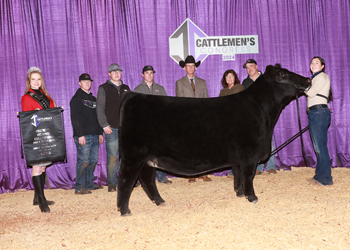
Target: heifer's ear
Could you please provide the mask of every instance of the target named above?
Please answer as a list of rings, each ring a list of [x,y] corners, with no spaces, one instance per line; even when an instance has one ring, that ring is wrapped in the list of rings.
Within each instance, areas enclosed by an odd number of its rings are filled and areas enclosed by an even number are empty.
[[[275,68],[281,68],[281,64],[277,63],[275,64]]]
[[[266,80],[270,82],[274,81],[275,79],[275,67],[271,65],[268,65],[265,70],[265,71],[264,75]]]

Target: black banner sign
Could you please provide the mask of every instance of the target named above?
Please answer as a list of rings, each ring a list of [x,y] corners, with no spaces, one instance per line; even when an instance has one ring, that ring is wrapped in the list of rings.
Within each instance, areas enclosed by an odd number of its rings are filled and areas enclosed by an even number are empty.
[[[27,165],[34,165],[43,162],[48,162],[61,161],[65,160],[66,155],[65,138],[61,114],[61,107],[53,108],[33,111],[21,112],[19,114],[23,146]]]

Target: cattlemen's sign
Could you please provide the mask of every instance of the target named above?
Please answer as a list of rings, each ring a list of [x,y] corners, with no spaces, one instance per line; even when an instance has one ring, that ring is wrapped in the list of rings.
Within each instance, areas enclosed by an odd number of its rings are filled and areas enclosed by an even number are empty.
[[[170,57],[178,63],[189,55],[193,55],[195,59],[203,62],[208,55],[215,55],[222,54],[222,61],[235,60],[237,54],[246,54],[259,53],[258,42],[258,35],[227,36],[208,36],[197,26],[189,19],[187,18],[169,38]]]
[[[65,160],[66,156],[65,138],[61,114],[61,108],[50,108],[52,109],[36,110],[34,111],[20,112],[19,115],[23,146],[27,165],[33,165],[42,162],[52,162]]]
[[[196,40],[196,46],[199,47],[213,47],[242,46],[254,46],[255,44],[255,36],[241,37],[216,37],[204,38],[202,39],[200,38]]]
[[[196,41],[195,54],[206,54],[210,55],[221,54],[224,61],[229,60],[235,60],[235,55],[238,54],[259,53],[257,44],[258,40],[258,35],[253,35],[251,36],[234,36],[226,37],[222,36],[214,37],[201,38],[197,38]]]

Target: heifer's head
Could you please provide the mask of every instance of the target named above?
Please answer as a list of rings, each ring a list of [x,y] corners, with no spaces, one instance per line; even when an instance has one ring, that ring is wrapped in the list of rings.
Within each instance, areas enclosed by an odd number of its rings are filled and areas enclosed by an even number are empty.
[[[296,89],[295,94],[303,94],[303,92],[311,86],[311,79],[309,78],[304,77],[295,73],[291,72],[286,69],[282,68],[278,63],[274,66],[270,65],[266,67],[266,69],[264,75],[266,80],[272,83],[287,85],[284,87],[289,88],[287,87],[292,86]]]

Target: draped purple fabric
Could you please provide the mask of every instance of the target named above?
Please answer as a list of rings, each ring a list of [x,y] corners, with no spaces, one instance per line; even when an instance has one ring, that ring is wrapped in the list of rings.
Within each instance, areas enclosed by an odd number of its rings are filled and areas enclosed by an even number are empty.
[[[258,63],[259,69],[263,71],[267,65],[278,63],[292,71],[305,76],[310,76],[309,65],[311,58],[317,55],[323,57],[326,62],[326,72],[330,75],[334,100],[329,106],[333,110],[328,144],[333,167],[350,167],[349,142],[350,104],[349,99],[350,5],[350,1],[304,0],[247,0],[243,1],[221,0],[165,0],[147,1],[125,0],[39,0],[1,0],[0,5],[0,82],[4,93],[0,100],[1,124],[0,193],[14,191],[18,189],[32,189],[31,170],[26,168],[25,160],[21,158],[21,142],[18,119],[16,112],[21,110],[20,99],[24,93],[26,72],[30,66],[36,66],[42,69],[47,89],[58,105],[64,108],[64,117],[68,163],[56,163],[47,169],[51,187],[68,189],[74,187],[75,173],[76,151],[72,136],[69,102],[78,87],[78,76],[86,71],[94,79],[91,91],[96,95],[98,87],[108,79],[108,66],[112,63],[119,63],[123,70],[122,80],[132,89],[142,81],[141,71],[144,66],[150,64],[156,70],[155,81],[165,87],[168,95],[175,95],[175,81],[186,74],[169,56],[169,37],[185,19],[189,18],[209,36],[252,35],[259,35],[259,54],[236,55],[236,61],[223,61],[220,55],[209,56],[197,69],[196,74],[207,81],[209,97],[218,97],[221,87],[220,80],[225,70],[232,68],[237,72],[241,81],[248,75],[242,65],[249,58],[254,58]],[[282,113],[274,131],[274,141],[277,147],[298,132],[296,104],[294,100]],[[301,151],[300,139],[298,139],[275,155],[277,165],[283,168],[294,166],[305,166]],[[106,160],[105,145],[101,144],[99,161],[95,171],[96,183],[106,184]],[[308,163],[314,168],[316,160],[308,131],[303,136]],[[302,127],[307,126],[306,97],[300,98]]]

